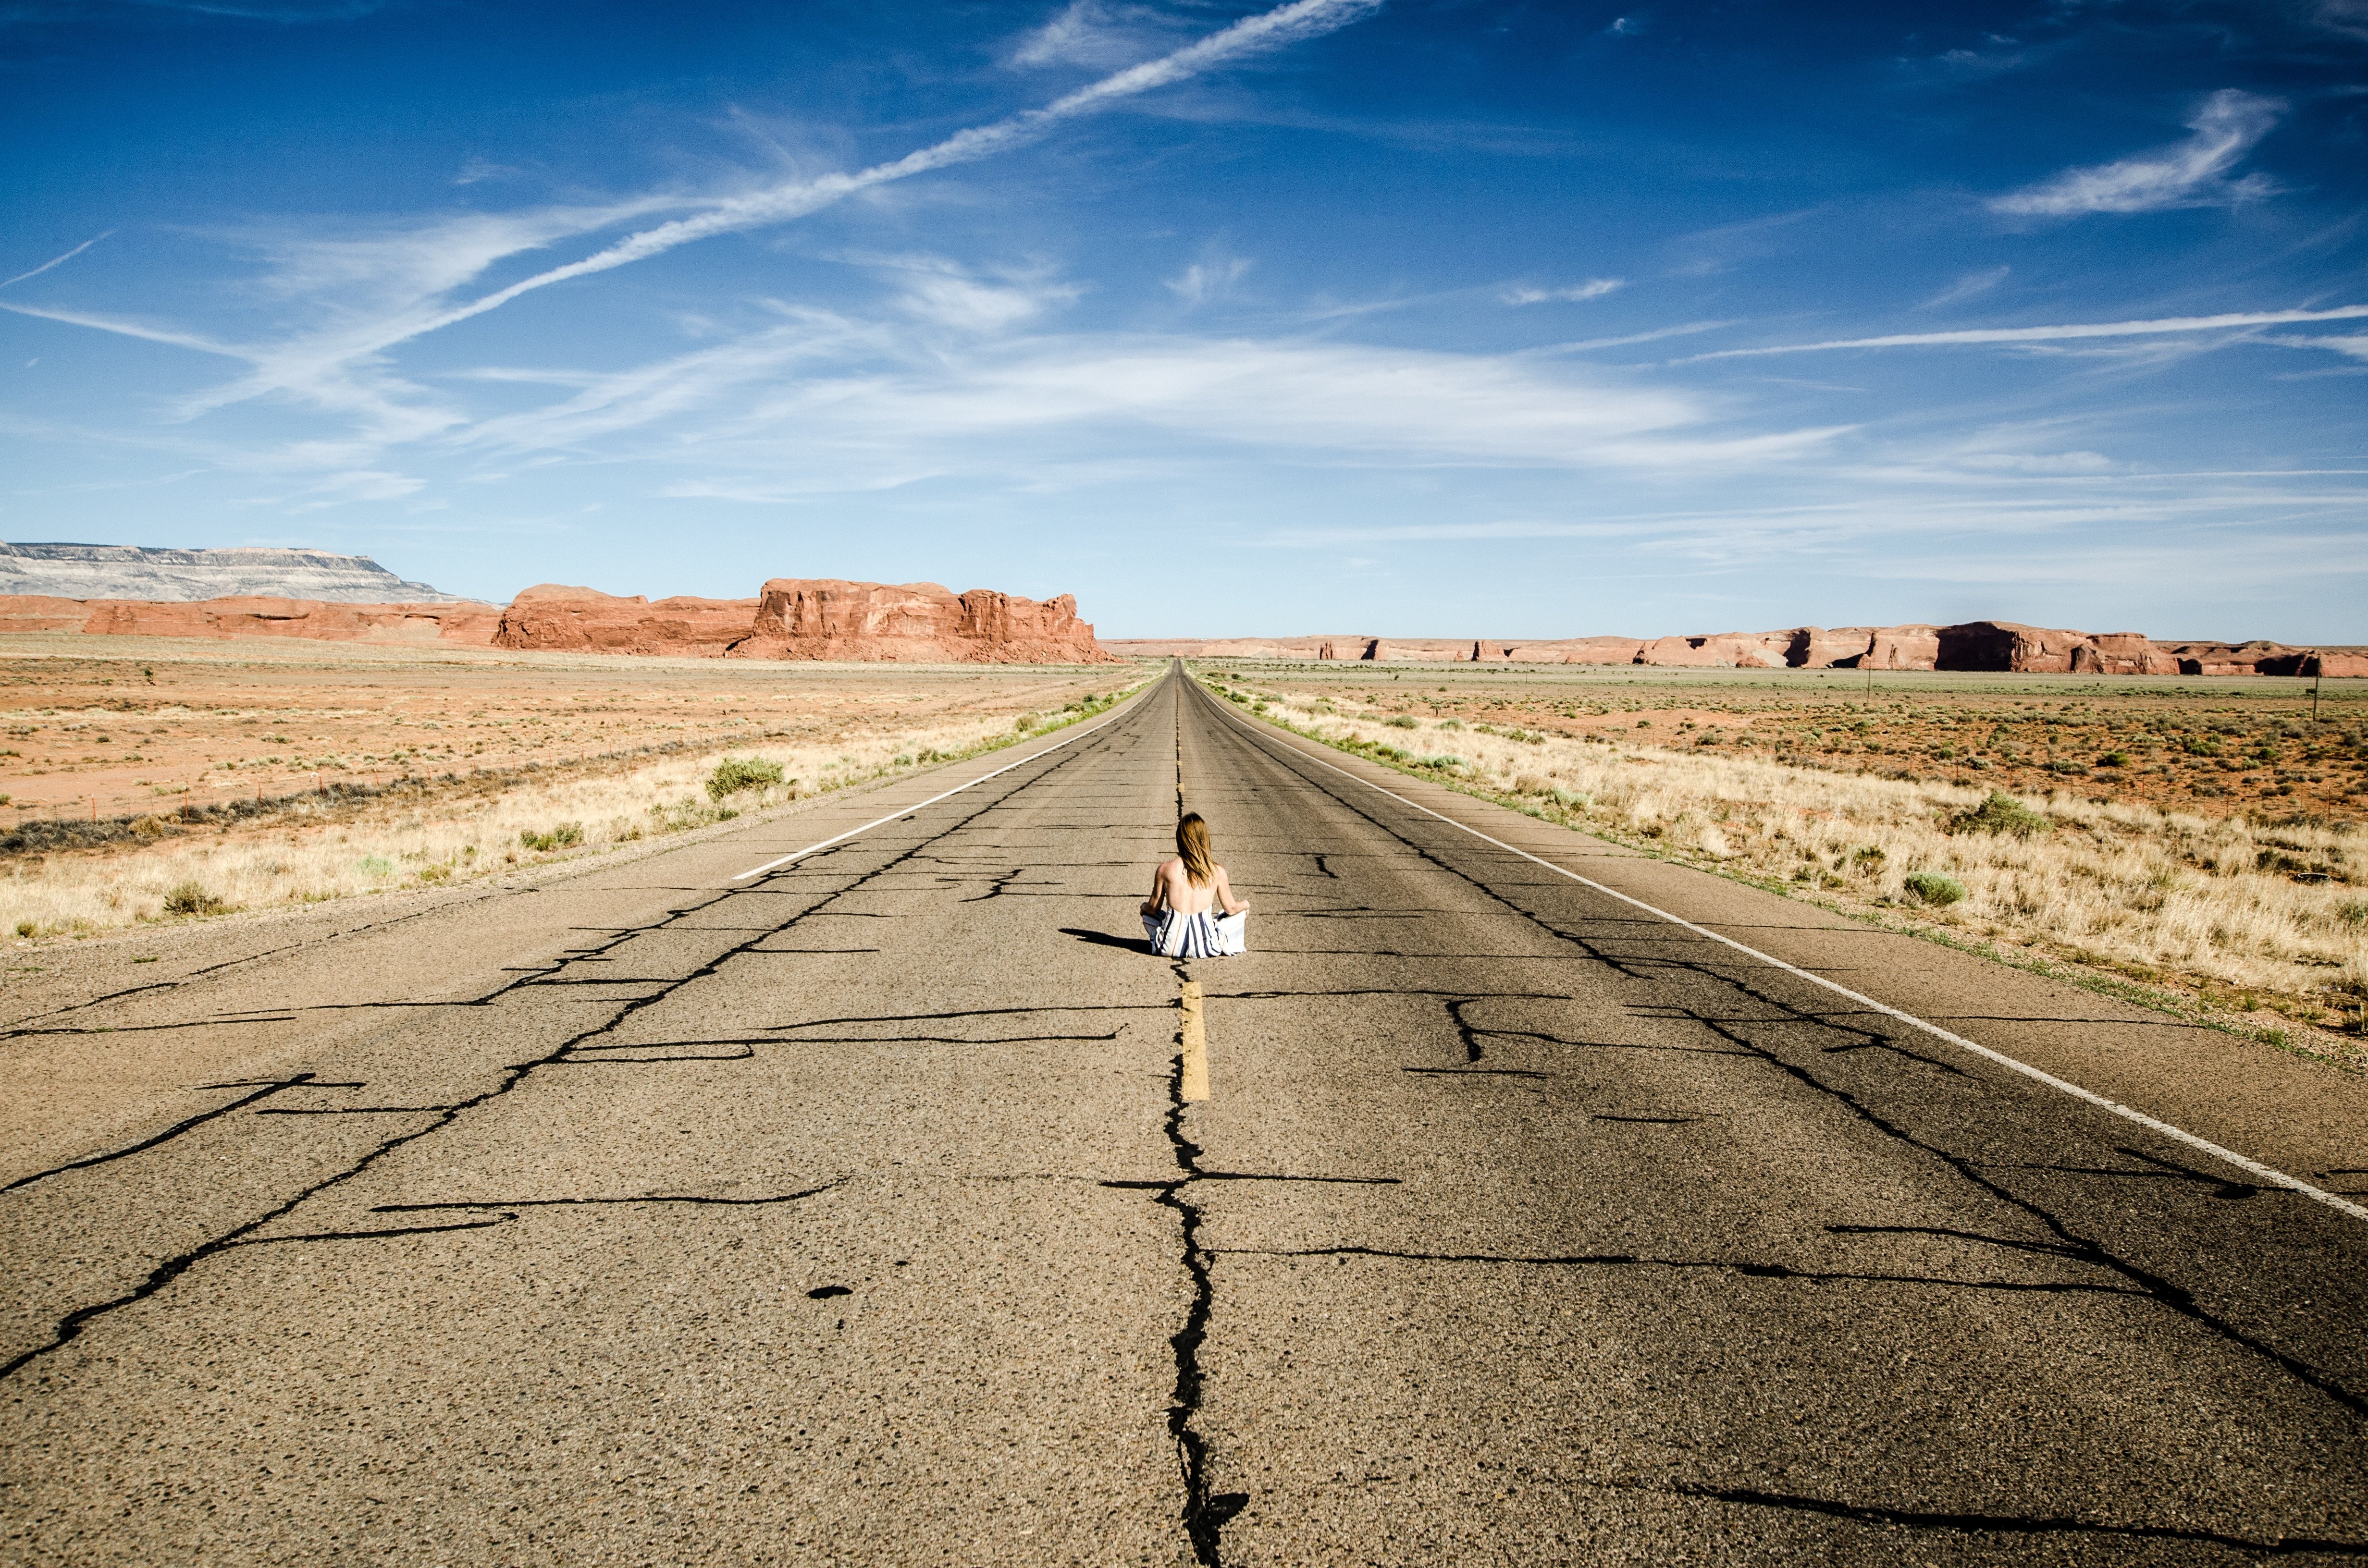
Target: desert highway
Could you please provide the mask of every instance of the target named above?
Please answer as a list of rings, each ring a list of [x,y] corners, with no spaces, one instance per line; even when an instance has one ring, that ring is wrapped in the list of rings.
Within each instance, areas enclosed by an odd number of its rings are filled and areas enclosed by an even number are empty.
[[[672,846],[465,889],[54,949],[7,994],[0,1207],[0,1560],[12,1563],[799,1563],[2331,1562],[2368,1559],[2368,1087],[2282,1053],[1631,853],[1278,734],[1174,673],[1103,719],[1003,753]],[[1133,914],[1182,805],[1203,812],[1252,915],[1249,956],[1178,964],[1146,954]],[[2131,1108],[2153,1126],[2016,1069],[2017,1062]]]

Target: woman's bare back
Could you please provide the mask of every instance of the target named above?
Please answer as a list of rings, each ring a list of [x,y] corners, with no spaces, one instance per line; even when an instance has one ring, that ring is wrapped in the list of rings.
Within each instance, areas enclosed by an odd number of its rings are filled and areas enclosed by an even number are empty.
[[[1230,916],[1248,908],[1247,902],[1236,900],[1232,893],[1224,866],[1213,866],[1212,881],[1204,887],[1192,883],[1181,856],[1169,858],[1156,869],[1152,894],[1141,907],[1146,916],[1166,909],[1187,915],[1204,913],[1216,906]]]

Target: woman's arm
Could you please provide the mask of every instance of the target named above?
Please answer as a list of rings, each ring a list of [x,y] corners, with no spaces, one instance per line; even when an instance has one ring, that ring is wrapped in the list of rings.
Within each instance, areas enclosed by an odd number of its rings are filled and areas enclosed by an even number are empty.
[[[1214,889],[1218,904],[1225,915],[1232,915],[1246,912],[1250,907],[1247,900],[1235,900],[1231,891],[1225,869],[1220,866],[1214,869]]]
[[[1163,898],[1166,886],[1167,866],[1164,863],[1155,866],[1151,893],[1139,907],[1139,913],[1146,917],[1157,915],[1163,907]]]

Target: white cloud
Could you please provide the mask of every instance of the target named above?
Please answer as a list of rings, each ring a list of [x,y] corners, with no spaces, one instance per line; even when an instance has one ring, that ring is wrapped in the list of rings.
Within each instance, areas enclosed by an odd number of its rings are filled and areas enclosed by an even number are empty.
[[[1025,35],[1006,58],[1012,67],[1074,65],[1105,70],[1143,53],[1148,42],[1174,33],[1178,23],[1152,7],[1140,5],[1113,5],[1105,0],[1072,0],[1042,27]]]
[[[1037,140],[1063,124],[1249,56],[1310,40],[1360,21],[1379,8],[1382,0],[1290,0],[1149,61],[1116,72],[1037,108],[965,131],[895,160],[849,173],[793,179],[724,196],[655,195],[606,207],[496,215],[469,214],[427,225],[408,221],[355,237],[251,239],[272,261],[263,291],[302,300],[327,323],[256,347],[217,345],[90,316],[55,318],[230,355],[252,367],[240,380],[180,403],[184,418],[257,397],[286,394],[360,421],[368,439],[396,441],[429,436],[459,421],[385,368],[384,354],[397,346],[492,311],[530,291],[629,265],[700,240],[785,222],[892,182],[985,158]],[[647,211],[687,207],[694,213],[632,233],[587,256],[552,267],[472,300],[450,298],[497,259],[608,228]],[[979,314],[990,302],[942,289],[919,291],[919,306]]]
[[[66,252],[25,272],[0,281],[0,288],[6,288],[44,273],[74,257],[118,231],[109,230],[83,242]]]
[[[1076,284],[1048,282],[1041,271],[1009,271],[989,278],[946,257],[928,255],[849,256],[845,259],[884,270],[898,282],[902,291],[897,302],[907,316],[968,333],[1005,332],[1042,313],[1048,306],[1073,302],[1083,291]]]
[[[938,344],[905,344],[901,368],[869,356],[839,371],[823,367],[734,397],[746,413],[701,425],[696,442],[710,460],[735,452],[758,473],[778,470],[787,451],[803,475],[829,464],[859,476],[875,470],[1025,471],[1054,453],[1068,461],[1100,446],[1139,449],[1145,428],[1221,448],[1295,453],[1318,462],[1630,470],[1695,474],[1713,467],[1783,462],[1826,447],[1840,431],[1807,428],[1735,437],[1716,429],[1714,409],[1692,394],[1502,357],[1278,341],[1072,335],[1018,339],[960,357]]]
[[[2135,213],[2189,207],[2230,205],[2265,196],[2277,187],[2259,173],[2235,181],[2226,177],[2229,170],[2275,125],[2284,108],[2283,102],[2228,88],[2213,94],[2186,123],[2194,134],[2185,141],[2151,153],[2094,167],[2071,169],[2046,182],[1992,200],[1992,210],[2016,216],[2057,217],[2098,213]]]
[[[1226,256],[1212,250],[1201,260],[1190,265],[1178,278],[1164,280],[1166,286],[1188,305],[1197,305],[1211,298],[1223,297],[1255,266],[1249,259]]]
[[[1829,350],[1911,347],[2016,344],[2240,329],[2286,324],[2368,317],[2368,306],[2346,306],[2328,310],[2234,312],[2210,316],[1910,334],[1717,351],[1691,357],[1679,363]]]
[[[1958,460],[1969,468],[2032,474],[2078,474],[2108,472],[2116,467],[2111,459],[2095,451],[2077,450],[2058,453],[1986,453],[1964,456]]]
[[[1525,285],[1508,286],[1498,296],[1508,305],[1520,306],[1553,301],[1582,301],[1603,297],[1624,286],[1625,279],[1613,278],[1597,278],[1578,284],[1560,287],[1540,287]]]
[[[2288,347],[2328,349],[2351,358],[2368,360],[2368,335],[2290,336],[2283,335],[2265,337],[2263,341]]]
[[[1934,308],[1987,293],[2010,275],[2010,267],[2001,265],[1993,267],[1968,272],[1926,301],[1923,308]]]

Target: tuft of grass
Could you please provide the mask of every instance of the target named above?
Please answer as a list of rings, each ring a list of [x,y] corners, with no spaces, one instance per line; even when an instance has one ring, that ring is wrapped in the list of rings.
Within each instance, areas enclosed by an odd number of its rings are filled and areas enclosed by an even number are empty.
[[[162,906],[165,915],[179,916],[199,916],[223,913],[230,907],[226,902],[211,893],[200,882],[188,879],[166,891]]]
[[[518,836],[521,844],[528,849],[541,852],[572,846],[583,843],[585,835],[582,824],[578,822],[564,822],[545,832],[521,831]]]
[[[1978,806],[1954,814],[1949,821],[1950,833],[1982,832],[2027,838],[2052,832],[2055,824],[2043,812],[2033,811],[2016,798],[2001,790],[1993,790]]]
[[[1943,873],[1920,869],[1903,878],[1903,887],[1923,903],[1937,906],[1945,906],[1962,902],[1968,894],[1963,882]]]
[[[731,795],[753,789],[784,784],[784,771],[780,763],[762,757],[738,757],[726,756],[712,770],[705,783],[706,791],[712,801],[720,801]]]
[[[1390,727],[1407,730],[1419,729],[1419,722],[1409,715],[1397,715],[1388,719],[1383,722]]]

